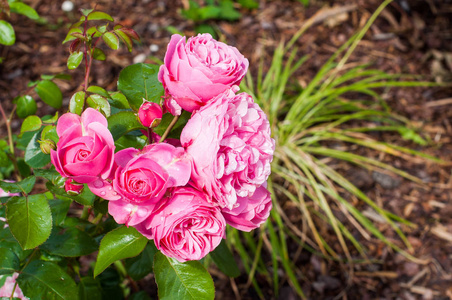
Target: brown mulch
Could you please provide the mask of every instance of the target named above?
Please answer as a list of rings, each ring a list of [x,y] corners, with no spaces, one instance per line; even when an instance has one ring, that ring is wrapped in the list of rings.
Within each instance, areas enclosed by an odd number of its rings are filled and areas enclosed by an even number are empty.
[[[408,260],[396,253],[374,238],[362,241],[375,262],[356,266],[351,281],[348,273],[337,264],[304,252],[296,262],[304,272],[301,284],[309,299],[333,299],[337,296],[344,299],[452,299],[452,183],[450,167],[426,162],[407,161],[361,149],[353,149],[361,154],[390,163],[420,178],[427,184],[423,187],[404,180],[357,169],[349,165],[338,165],[338,169],[379,204],[385,208],[417,224],[416,228],[403,228],[414,248],[412,254],[421,260],[416,263]],[[363,25],[381,1],[375,0],[347,0],[313,1],[307,9],[297,1],[261,1],[258,10],[241,10],[243,17],[235,23],[208,21],[221,31],[220,37],[236,47],[250,60],[251,72],[255,75],[261,58],[269,64],[273,50],[281,40],[287,41],[311,16],[328,7],[346,12],[325,16],[304,34],[297,43],[300,55],[310,54],[311,58],[305,63],[303,71],[294,78],[302,84],[309,81],[330,55]],[[382,13],[351,57],[352,62],[368,63],[390,73],[421,74],[428,80],[445,83],[452,83],[452,0],[405,1],[401,0],[393,3]],[[39,79],[41,74],[69,73],[74,77],[72,81],[57,81],[63,92],[66,107],[72,94],[79,89],[83,79],[83,69],[67,70],[68,45],[61,45],[69,26],[79,18],[78,12],[65,13],[61,9],[61,1],[31,0],[25,2],[30,3],[47,22],[39,25],[21,16],[13,15],[10,20],[16,30],[17,38],[16,45],[9,47],[0,46],[0,55],[5,60],[0,66],[0,101],[9,111],[12,99],[27,89],[27,82]],[[165,28],[172,25],[188,36],[194,34],[194,23],[182,18],[178,11],[188,1],[138,1],[113,0],[97,2],[97,9],[111,14],[116,21],[135,29],[143,40],[130,54],[123,48],[118,52],[108,51],[107,62],[94,63],[91,83],[110,90],[115,89],[118,75],[123,67],[138,61],[152,62],[151,55],[163,59],[171,35]],[[448,161],[452,160],[452,89],[445,87],[382,90],[392,110],[416,122],[431,140],[430,147],[421,147],[392,134],[379,134],[380,139],[422,151]],[[248,286],[246,273],[232,281],[213,269],[218,299],[255,299],[258,295]],[[295,292],[285,281],[282,269],[280,299],[297,299]],[[155,286],[152,277],[138,283],[141,287],[156,297]],[[397,239],[387,226],[375,219],[378,228],[397,243]],[[94,7],[94,1],[73,1],[76,9]],[[53,113],[53,110],[38,100],[38,115]],[[262,289],[269,298],[274,298],[272,287]],[[0,136],[5,136],[3,120],[0,120]],[[150,45],[159,46],[157,51],[151,52]],[[334,235],[330,234],[329,244],[334,244]],[[15,129],[19,129],[20,123],[14,122]]]

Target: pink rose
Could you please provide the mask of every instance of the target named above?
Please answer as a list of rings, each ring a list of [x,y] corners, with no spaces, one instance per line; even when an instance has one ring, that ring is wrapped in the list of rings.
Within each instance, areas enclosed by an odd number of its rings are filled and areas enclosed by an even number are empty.
[[[101,113],[91,108],[87,108],[80,117],[76,114],[71,113],[67,113],[61,116],[56,127],[57,133],[60,139],[57,145],[57,150],[51,150],[51,160],[57,171],[64,177],[70,178],[79,183],[91,183],[99,178],[104,179],[108,177],[113,166],[114,150],[115,149],[113,137],[107,127],[107,120]]]
[[[190,177],[191,169],[191,161],[182,147],[177,148],[169,144],[162,143],[147,145],[142,151],[132,148],[127,148],[116,153],[115,160],[117,166],[114,177],[112,186],[114,191],[118,194],[119,198],[109,198],[106,194],[108,200],[113,200],[109,204],[109,212],[115,219],[119,223],[124,223],[132,226],[141,222],[153,211],[154,207],[164,195],[167,188],[186,185]]]
[[[11,275],[7,277],[2,287],[0,287],[0,297],[7,297],[8,299],[12,296],[13,289],[14,291],[13,297],[22,299],[23,300],[30,299],[26,297],[25,297],[22,291],[18,285],[15,289],[14,288],[17,278],[20,274],[16,272]],[[8,276],[6,275],[2,275],[1,277],[0,275],[0,281],[3,276]]]
[[[234,95],[234,89],[222,94],[193,114],[183,130],[181,136],[181,142],[193,159],[192,179],[196,187],[207,192],[222,207],[233,208],[238,197],[251,197],[257,188],[266,181],[271,171],[270,164],[272,160],[276,142],[270,137],[270,126],[265,114],[253,100],[251,96],[245,93]]]
[[[174,115],[180,115],[181,108],[191,112],[199,108],[207,103],[214,97],[228,89],[234,85],[238,85],[246,73],[249,65],[248,60],[235,48],[213,39],[208,33],[189,38],[186,43],[185,38],[176,34],[172,36],[165,56],[164,63],[160,68],[158,76],[165,89],[167,98],[165,104],[168,110]]]
[[[172,193],[168,198],[164,198],[161,202],[162,203],[147,221],[136,227],[142,234],[154,240],[156,247],[165,255],[176,259],[181,262],[189,260],[199,260],[215,249],[220,243],[225,236],[225,232],[226,222],[219,209],[213,205],[207,195],[193,188],[185,187],[171,189]]]
[[[272,205],[270,194],[264,186],[265,184],[256,189],[255,193],[250,197],[238,197],[237,202],[232,210],[225,208],[222,209],[222,213],[227,223],[231,226],[237,229],[248,232],[258,227],[268,219]]]

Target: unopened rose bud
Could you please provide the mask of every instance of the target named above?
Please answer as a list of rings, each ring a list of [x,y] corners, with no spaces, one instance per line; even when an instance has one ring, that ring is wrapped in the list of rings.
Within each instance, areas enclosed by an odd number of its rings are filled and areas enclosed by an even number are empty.
[[[67,179],[65,182],[65,189],[68,194],[71,195],[75,196],[80,194],[83,189],[83,184],[80,184],[76,183],[71,179]]]
[[[54,141],[48,139],[44,140],[38,141],[40,143],[40,147],[41,151],[45,154],[50,154],[51,152],[51,150],[56,150],[56,144]]]
[[[145,101],[141,106],[138,112],[138,115],[139,119],[143,126],[150,128],[153,128],[159,125],[161,121],[162,117],[162,110],[161,106],[156,103],[150,102]]]

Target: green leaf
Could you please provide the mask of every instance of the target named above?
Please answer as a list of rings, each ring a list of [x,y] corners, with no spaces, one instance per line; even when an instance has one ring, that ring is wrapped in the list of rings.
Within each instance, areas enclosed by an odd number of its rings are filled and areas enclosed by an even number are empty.
[[[11,160],[8,157],[6,153],[2,150],[0,150],[0,167],[7,167],[11,164]]]
[[[120,227],[106,234],[100,244],[99,252],[94,270],[94,276],[98,275],[112,263],[118,260],[136,256],[142,252],[148,241],[148,239],[142,235],[133,227]]]
[[[11,274],[20,269],[20,261],[16,254],[10,249],[4,248],[5,247],[0,247],[0,275]]]
[[[145,292],[147,291],[140,291],[140,292],[133,294],[129,297],[129,300],[151,300],[150,296]]]
[[[117,50],[119,47],[119,40],[117,36],[114,33],[110,32],[106,32],[102,37],[102,38],[107,45],[109,47],[114,50]]]
[[[22,192],[27,194],[30,193],[33,188],[36,181],[36,177],[34,176],[30,176],[19,182],[10,182],[0,181],[0,188],[7,192],[14,193],[18,193]]]
[[[21,129],[21,133],[28,131],[36,131],[40,129],[42,125],[42,121],[41,120],[38,116],[34,115],[27,117],[22,124]]]
[[[19,285],[25,296],[31,299],[62,300],[78,300],[78,289],[73,279],[55,263],[45,261],[35,260],[28,264],[20,274],[17,279]]]
[[[88,87],[87,92],[100,95],[106,98],[110,98],[110,94],[103,88],[98,86],[96,86],[93,85]]]
[[[71,28],[66,36],[65,40],[61,43],[63,44],[70,41],[74,40],[77,38],[73,35],[71,34],[75,33],[79,33],[82,34],[82,30],[80,28],[74,27],[75,28]]]
[[[92,37],[96,38],[101,36],[102,34],[103,33],[99,32],[98,28],[95,26],[93,26],[89,28],[86,33],[86,36]]]
[[[115,30],[115,32],[118,36],[124,43],[127,47],[128,51],[131,52],[133,47],[133,44],[131,39],[127,34],[120,30]]]
[[[11,24],[3,20],[0,20],[0,44],[10,46],[14,44],[16,38],[14,30]]]
[[[69,111],[76,114],[81,115],[81,113],[82,113],[85,101],[85,92],[83,91],[78,91],[80,92],[76,92],[71,98],[69,104]]]
[[[64,199],[49,199],[48,202],[51,210],[52,216],[52,218],[54,225],[59,225],[63,222],[66,217],[72,201]]]
[[[40,135],[40,132],[36,132],[33,136],[26,148],[24,158],[26,163],[32,168],[41,168],[47,165],[50,161],[50,155],[47,155],[42,152],[40,148],[40,145],[37,140],[38,140],[38,136]]]
[[[159,104],[164,93],[163,85],[158,80],[158,76],[159,66],[151,64],[138,63],[124,68],[120,73],[118,81],[118,88],[127,98],[132,109],[138,110],[143,102],[143,99]]]
[[[113,22],[114,20],[111,16],[106,13],[98,11],[96,11],[89,13],[89,15],[87,17],[88,20],[107,20]]]
[[[222,240],[219,246],[213,251],[209,253],[209,254],[219,269],[229,277],[236,277],[240,275],[240,271],[235,260],[231,252],[226,244],[225,240]]]
[[[87,104],[91,107],[96,109],[101,110],[106,117],[110,117],[111,111],[110,105],[106,98],[96,94],[91,94],[86,100]]]
[[[102,300],[102,290],[99,281],[91,277],[82,277],[79,284],[79,296],[78,300]]]
[[[36,194],[25,197],[13,197],[6,205],[7,209],[6,214],[8,222],[12,233],[24,249],[29,249],[34,248],[45,242],[51,233],[52,223],[52,218],[49,206],[46,198],[44,194]]]
[[[154,256],[158,251],[154,243],[150,241],[146,246],[143,252],[139,255],[135,257],[126,259],[125,261],[125,265],[127,272],[130,276],[130,277],[136,281],[140,280],[153,271],[153,262]]]
[[[71,53],[68,59],[67,64],[68,69],[76,69],[80,64],[83,58],[83,53],[82,51],[79,51]]]
[[[106,55],[105,55],[104,51],[98,48],[94,48],[92,55],[94,59],[98,60],[103,61],[106,59]]]
[[[121,109],[130,109],[130,106],[126,97],[120,92],[114,92],[110,93],[110,99],[109,101],[111,106]]]
[[[55,142],[56,144],[59,140],[59,138],[56,131],[56,126],[52,125],[46,125],[42,131],[41,136],[41,140],[48,139],[49,139]]]
[[[48,80],[44,80],[39,82],[35,88],[35,90],[42,100],[47,104],[51,106],[56,109],[57,109],[61,108],[62,104],[62,95],[61,91],[57,85],[53,82]]]
[[[80,230],[76,228],[69,228],[65,229],[56,227],[52,232],[48,240],[43,244],[39,247],[42,249],[53,255],[57,255],[67,257],[76,257],[90,254],[98,249],[98,246],[95,240],[85,232]]]
[[[160,252],[157,252],[154,257],[154,271],[156,282],[158,286],[158,295],[160,300],[171,299],[197,300],[198,299],[214,299],[215,295],[214,283],[210,275],[199,261],[189,261],[182,263],[179,262],[175,259],[167,257]]]
[[[72,196],[67,194],[64,188],[60,188],[49,181],[50,182],[46,182],[46,186],[48,190],[57,195],[62,196],[66,198],[72,199],[78,203],[87,206],[93,206],[96,197],[89,189],[86,185],[84,187],[82,193],[76,196]]]
[[[190,118],[192,114],[187,111],[183,111],[176,123],[173,127],[168,137],[173,138],[179,139],[180,138],[180,134],[182,130]],[[154,132],[157,134],[162,135],[168,126],[171,122],[173,120],[174,116],[169,113],[167,113],[163,115],[161,123],[155,128],[154,127]]]
[[[23,119],[31,115],[35,114],[37,110],[37,106],[35,101],[31,96],[27,95],[23,96],[21,96],[16,99],[17,101],[16,106],[17,104],[16,114],[17,112],[18,117]]]
[[[6,248],[14,252],[21,261],[23,260],[31,254],[32,250],[23,250],[19,243],[17,241],[12,234],[9,227],[1,229],[0,232],[0,247]]]
[[[35,20],[39,19],[39,16],[37,12],[33,8],[26,4],[21,2],[13,2],[11,3],[10,4],[10,10],[11,12],[23,15],[33,20]]]
[[[83,16],[88,16],[90,13],[94,11],[94,9],[81,9],[81,11],[83,15],[81,18],[81,20],[83,20],[86,18]]]
[[[122,111],[118,113],[113,115],[108,118],[108,127],[114,139],[116,140],[128,132],[138,129],[145,129],[138,120],[136,114],[130,111]]]

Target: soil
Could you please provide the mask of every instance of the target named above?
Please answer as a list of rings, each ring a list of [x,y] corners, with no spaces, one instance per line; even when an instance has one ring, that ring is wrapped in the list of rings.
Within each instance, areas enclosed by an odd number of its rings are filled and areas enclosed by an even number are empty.
[[[452,183],[450,166],[423,161],[404,160],[362,149],[354,149],[361,154],[380,159],[423,179],[424,186],[383,174],[361,170],[349,165],[338,165],[338,169],[381,206],[415,223],[417,228],[403,228],[414,248],[410,253],[420,260],[413,262],[396,253],[374,238],[362,241],[367,248],[372,264],[355,265],[353,274],[338,264],[303,251],[296,263],[303,272],[300,282],[307,297],[313,299],[452,299]],[[429,146],[421,147],[392,134],[380,134],[379,139],[419,150],[447,161],[452,160],[452,97],[452,0],[400,0],[392,2],[372,26],[350,59],[351,62],[368,63],[386,72],[423,75],[424,79],[450,85],[441,87],[392,89],[382,91],[391,109],[415,122],[431,140]],[[300,83],[309,81],[329,56],[363,25],[379,5],[380,0],[312,0],[307,9],[298,1],[260,1],[257,10],[240,9],[242,16],[237,22],[207,21],[220,31],[220,38],[235,46],[249,59],[251,72],[256,75],[260,60],[270,65],[272,52],[281,40],[288,41],[304,22],[317,13],[321,18],[296,42],[300,55],[308,54],[312,57],[305,63],[303,71],[295,76]],[[62,45],[69,26],[80,17],[77,9],[95,7],[94,1],[73,1],[75,8],[73,12],[65,12],[60,8],[63,1],[25,0],[47,21],[40,25],[14,13],[10,18],[17,35],[16,45],[9,47],[0,46],[0,56],[4,58],[0,68],[0,102],[8,112],[12,107],[11,100],[25,91],[28,82],[39,79],[41,74],[67,73],[74,77],[71,81],[56,81],[63,91],[65,108],[72,94],[81,89],[83,69],[69,71],[66,66],[69,44]],[[116,22],[134,28],[143,40],[130,54],[124,47],[119,52],[108,51],[107,61],[94,63],[91,83],[111,90],[115,89],[120,69],[134,62],[154,62],[153,57],[163,59],[171,34],[165,29],[171,25],[188,36],[194,35],[195,24],[182,18],[179,12],[189,1],[138,1],[113,0],[96,2],[96,8],[113,16]],[[248,277],[243,269],[242,276],[231,280],[213,268],[211,272],[215,282],[217,299],[259,299],[247,283]],[[262,281],[263,292],[268,299],[297,299],[296,293],[288,283],[281,268],[281,289],[278,297],[274,296],[272,287]],[[156,285],[150,276],[137,283],[156,299]],[[38,101],[38,116],[53,113],[52,109]],[[386,225],[375,220],[377,227],[389,237],[396,239]],[[326,16],[326,7],[345,12]],[[0,136],[6,136],[4,121],[0,120]],[[296,218],[297,212],[287,207],[287,216]],[[335,235],[324,236],[334,245]],[[20,125],[18,121],[13,124],[16,132]]]

